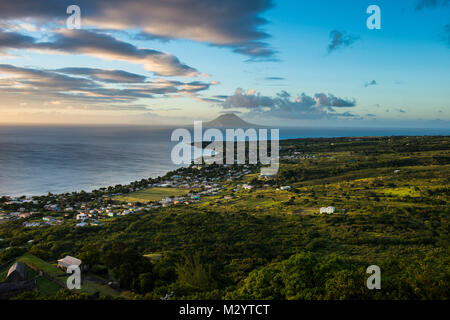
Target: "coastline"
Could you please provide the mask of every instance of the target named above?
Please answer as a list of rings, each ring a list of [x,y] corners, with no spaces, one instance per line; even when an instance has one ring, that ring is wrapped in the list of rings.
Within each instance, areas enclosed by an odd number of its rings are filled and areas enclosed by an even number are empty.
[[[417,136],[421,136],[425,137],[429,135],[426,135],[379,135],[380,136],[356,135],[357,134],[350,136],[326,136],[316,137],[312,136],[304,137],[297,133],[295,136],[290,136],[288,131],[284,131],[284,134],[280,134],[280,140],[282,141],[294,139],[311,139],[315,140],[330,139],[358,139],[380,137],[405,136],[413,137]],[[91,192],[99,189],[111,187],[118,185],[128,185],[133,182],[139,180],[122,180],[122,182],[117,182],[101,184],[102,183],[93,184],[89,187],[76,188],[68,190],[64,192],[50,192],[53,194],[78,193],[82,191]],[[182,165],[178,166],[174,165],[172,168],[163,170],[146,176],[144,175],[137,177],[137,179],[143,179],[163,177],[170,173],[171,171],[176,170],[182,167]],[[44,192],[39,194],[23,193],[0,194],[0,197],[7,196],[17,198],[25,196],[29,198],[32,197],[44,196],[49,192]],[[436,134],[431,136],[446,136],[450,135],[449,130],[441,130],[440,128],[438,133],[448,133],[446,134]],[[170,145],[170,140],[164,144]],[[49,176],[54,173],[49,172]]]

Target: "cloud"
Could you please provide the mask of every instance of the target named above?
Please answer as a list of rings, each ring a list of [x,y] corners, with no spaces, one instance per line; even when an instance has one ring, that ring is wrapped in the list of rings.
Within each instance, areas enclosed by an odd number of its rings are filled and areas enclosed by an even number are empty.
[[[353,107],[357,104],[355,100],[351,100],[335,97],[334,95],[330,94],[327,95],[323,93],[319,93],[315,94],[316,105],[318,106],[343,107]]]
[[[103,82],[112,83],[141,83],[146,81],[147,77],[140,75],[128,72],[121,70],[107,70],[92,68],[64,68],[58,69],[52,71],[59,73],[77,75],[84,76],[88,76],[94,80]]]
[[[14,48],[21,49],[29,47],[29,46],[34,44],[35,40],[34,38],[19,33],[13,32],[7,32],[3,30],[0,29],[0,52],[2,52],[7,49]]]
[[[233,110],[229,110],[225,111],[221,111],[218,113],[223,114],[241,114],[242,112],[243,111]]]
[[[118,60],[141,64],[148,70],[158,75],[167,76],[176,76],[195,77],[201,75],[197,70],[185,64],[183,64],[173,55],[152,49],[146,49],[138,48],[130,43],[119,40],[109,35],[89,30],[75,30],[59,29],[53,35],[51,41],[45,42],[39,42],[37,39],[14,32],[0,32],[0,52],[4,52],[11,49],[23,49],[62,53],[67,54],[80,53],[106,59]]]
[[[259,94],[255,95],[254,92],[250,91],[246,93],[239,87],[232,96],[228,96],[223,103],[223,108],[250,108],[248,109],[263,107],[271,107],[273,104],[272,98],[261,96]]]
[[[297,118],[314,119],[344,117],[355,117],[350,112],[339,113],[333,108],[346,107],[354,107],[356,104],[355,100],[350,100],[337,97],[331,94],[317,93],[313,97],[303,93],[295,98],[292,98],[288,92],[284,91],[279,92],[275,97],[264,96],[252,90],[246,92],[242,89],[238,88],[233,95],[227,97],[221,105],[224,109],[246,109],[263,116],[265,115],[280,118]]]
[[[272,57],[277,53],[273,49],[269,47],[269,45],[263,42],[257,41],[249,42],[247,44],[243,44],[235,47],[233,51],[237,53],[243,54],[251,57],[248,61],[258,61],[263,60],[278,61],[278,59]]]
[[[198,93],[211,87],[211,83],[196,81],[191,82],[173,81],[165,79],[155,79],[151,81],[144,76],[119,70],[106,70],[94,68],[67,68],[52,70],[48,70],[18,67],[6,64],[0,64],[0,96],[3,103],[15,103],[18,93],[30,104],[38,104],[43,101],[58,101],[62,105],[83,103],[98,108],[106,108],[106,104],[129,104],[141,99],[159,97],[171,97],[175,95],[183,95],[195,98]]]
[[[450,0],[421,0],[417,3],[416,10],[420,10],[426,8],[435,8],[441,6],[449,5],[450,1]]]
[[[140,29],[137,38],[144,39],[161,39],[165,41],[172,39],[187,39],[206,43],[211,45],[231,48],[235,52],[255,58],[265,58],[272,57],[276,52],[264,41],[271,36],[262,28],[269,22],[260,15],[275,6],[272,0],[176,0],[145,0],[77,0],[75,4],[81,7],[83,26],[93,26],[97,28],[120,30]],[[65,24],[66,14],[66,9],[69,5],[74,4],[72,0],[35,0],[29,3],[24,4],[19,1],[1,2],[0,19],[4,20],[33,19],[40,23],[52,23]]]
[[[277,77],[273,76],[271,77],[266,77],[263,79],[273,81],[285,80],[285,78],[283,77]]]
[[[377,85],[378,83],[377,84],[376,80],[372,80],[369,82],[365,82],[364,86],[367,88],[369,86],[373,85]]]
[[[329,38],[330,36],[330,42],[328,46],[328,53],[330,53],[340,48],[347,47],[351,45],[356,41],[360,39],[359,38],[358,36],[349,35],[345,33],[347,32],[343,32],[336,30],[332,30],[330,33]]]

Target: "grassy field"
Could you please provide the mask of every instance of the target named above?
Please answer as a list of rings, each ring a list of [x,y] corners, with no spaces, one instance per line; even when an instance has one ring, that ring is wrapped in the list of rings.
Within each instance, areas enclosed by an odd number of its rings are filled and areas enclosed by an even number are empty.
[[[177,188],[164,188],[154,187],[156,188],[151,188],[131,193],[114,197],[115,201],[116,200],[131,202],[144,202],[159,201],[166,197],[175,196],[173,197],[182,196],[188,194],[189,190]]]
[[[81,286],[81,290],[79,291],[92,295],[98,292],[99,292],[101,296],[116,298],[120,296],[120,292],[112,288],[107,285],[91,282],[84,282]]]
[[[30,279],[35,279],[37,282],[37,284],[39,292],[39,296],[43,297],[47,297],[54,296],[61,288],[61,286],[54,282],[43,276],[41,276],[36,272],[33,270],[29,268],[27,268],[27,278]]]

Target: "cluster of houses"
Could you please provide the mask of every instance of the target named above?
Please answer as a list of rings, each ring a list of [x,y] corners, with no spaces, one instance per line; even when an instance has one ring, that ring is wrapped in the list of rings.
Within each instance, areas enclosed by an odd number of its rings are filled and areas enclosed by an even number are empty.
[[[21,208],[17,211],[12,212],[0,211],[0,220],[4,220],[8,221],[9,220],[26,219],[37,213],[38,212],[33,211],[29,212],[24,208]]]
[[[337,212],[338,211],[344,213],[346,212],[346,209],[337,209],[333,206],[329,206],[327,207],[321,207],[319,212],[321,213],[319,214],[332,214]]]
[[[242,176],[252,173],[252,165],[235,166],[226,164],[218,168],[203,164],[193,165],[188,169],[182,170],[180,174],[169,174],[163,179],[153,180],[153,183],[131,184],[122,188],[130,193],[153,187],[168,188],[178,188],[190,190],[197,189],[195,193],[191,193],[185,196],[173,197],[165,197],[159,201],[146,204],[132,203],[115,203],[111,201],[113,196],[125,194],[120,192],[108,192],[105,187],[96,196],[90,194],[91,199],[80,202],[69,201],[71,194],[50,195],[43,197],[34,197],[30,198],[24,197],[2,197],[8,201],[0,203],[0,220],[26,219],[22,226],[27,227],[38,227],[55,225],[63,223],[65,218],[76,218],[76,227],[97,226],[102,226],[101,220],[114,217],[138,213],[156,208],[182,204],[187,205],[200,201],[201,197],[218,195],[223,188],[219,180],[230,181],[239,180]],[[253,190],[253,186],[249,184],[236,185],[235,191],[244,190]],[[51,216],[47,216],[37,219],[33,219],[32,215],[44,212],[56,212]],[[264,178],[269,179],[273,177],[268,175]]]
[[[335,213],[336,209],[334,206],[330,206],[326,207],[321,207],[320,210],[320,214],[326,213],[327,214],[331,214]]]
[[[318,157],[316,154],[309,153],[305,153],[298,151],[294,151],[280,157],[281,160],[297,160],[314,159]]]
[[[56,225],[61,224],[64,222],[63,218],[58,218],[51,216],[46,216],[41,219],[42,220],[25,221],[23,224],[24,227],[35,227],[48,226],[52,226]]]

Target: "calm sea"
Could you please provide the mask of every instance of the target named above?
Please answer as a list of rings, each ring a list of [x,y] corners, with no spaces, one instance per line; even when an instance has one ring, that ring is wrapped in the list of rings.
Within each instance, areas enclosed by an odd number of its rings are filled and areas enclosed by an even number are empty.
[[[156,177],[179,167],[171,162],[170,155],[174,142],[170,141],[172,129],[159,127],[74,127],[0,126],[0,195],[41,195],[49,192],[58,193],[84,190],[89,191],[110,185],[123,184],[149,177]],[[345,128],[305,128],[301,129],[289,128],[280,130],[280,138],[329,137],[395,135],[450,135],[450,130],[442,129],[391,129]]]

